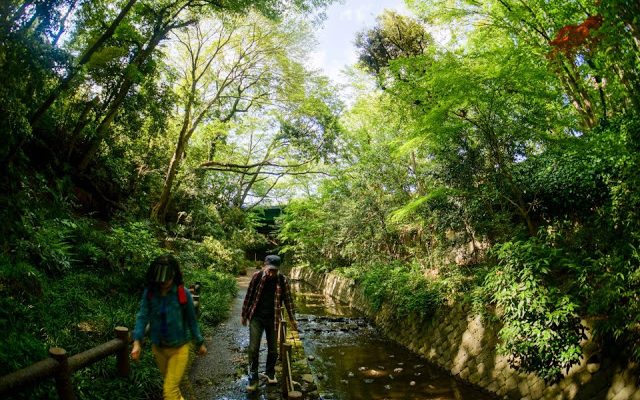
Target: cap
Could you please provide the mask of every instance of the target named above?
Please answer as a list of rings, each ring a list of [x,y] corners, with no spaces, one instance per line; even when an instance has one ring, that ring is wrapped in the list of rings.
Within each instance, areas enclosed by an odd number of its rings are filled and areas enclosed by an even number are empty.
[[[268,269],[278,269],[281,263],[281,259],[279,256],[275,255],[267,255],[265,259],[265,265],[266,265]]]

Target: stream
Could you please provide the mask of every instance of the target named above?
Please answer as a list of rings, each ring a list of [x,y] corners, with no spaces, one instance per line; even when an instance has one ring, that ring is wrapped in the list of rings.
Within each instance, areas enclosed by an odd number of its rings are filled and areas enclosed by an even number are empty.
[[[325,400],[366,400],[383,399],[422,400],[431,399],[446,400],[450,399],[489,400],[494,398],[487,394],[455,379],[447,372],[408,350],[395,342],[386,338],[357,311],[339,303],[332,298],[318,293],[310,286],[301,282],[292,282],[300,337],[311,368],[315,376],[321,398]]]

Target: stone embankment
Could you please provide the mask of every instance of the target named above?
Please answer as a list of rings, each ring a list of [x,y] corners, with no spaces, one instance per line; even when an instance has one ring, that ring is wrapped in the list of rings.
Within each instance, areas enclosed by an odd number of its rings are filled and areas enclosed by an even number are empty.
[[[638,384],[640,370],[636,364],[622,365],[599,355],[597,346],[588,339],[583,344],[585,356],[580,364],[573,367],[562,381],[549,386],[534,374],[520,372],[510,367],[507,358],[496,353],[498,325],[482,319],[461,306],[443,307],[428,321],[412,316],[398,320],[391,309],[384,304],[380,310],[371,310],[365,300],[362,290],[351,280],[336,274],[318,274],[307,268],[293,268],[289,274],[291,278],[304,281],[366,314],[388,336],[463,380],[483,388],[505,399],[537,400],[542,399],[567,400],[640,400],[640,388]]]

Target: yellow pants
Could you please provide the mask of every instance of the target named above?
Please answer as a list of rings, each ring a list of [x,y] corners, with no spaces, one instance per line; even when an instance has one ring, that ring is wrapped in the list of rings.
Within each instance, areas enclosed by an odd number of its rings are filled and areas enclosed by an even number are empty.
[[[160,347],[153,344],[152,351],[155,357],[158,366],[163,377],[163,400],[184,400],[181,394],[179,386],[186,369],[188,362],[190,345],[186,344],[182,346],[174,348],[168,347]]]

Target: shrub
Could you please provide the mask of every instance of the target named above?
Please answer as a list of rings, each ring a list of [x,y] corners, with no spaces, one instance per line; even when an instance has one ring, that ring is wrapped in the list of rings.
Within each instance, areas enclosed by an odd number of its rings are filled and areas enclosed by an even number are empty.
[[[581,323],[578,313],[578,305],[573,298],[550,284],[548,278],[553,269],[561,269],[569,262],[563,258],[558,250],[551,248],[535,239],[529,241],[509,242],[497,246],[492,250],[498,259],[498,265],[487,274],[484,286],[490,302],[496,305],[503,325],[499,333],[501,343],[499,350],[504,354],[510,355],[510,364],[514,368],[536,373],[548,382],[556,381],[573,365],[579,363],[582,356],[580,342],[584,337],[585,328]]]
[[[148,222],[133,222],[127,222],[120,226],[114,226],[108,236],[108,247],[107,252],[112,265],[118,267],[120,270],[136,268],[146,269],[152,259],[161,254],[162,252]]]
[[[0,329],[4,334],[4,340],[0,342],[0,374],[5,374],[30,365],[47,357],[47,348],[56,346],[65,348],[69,354],[73,355],[113,339],[114,326],[132,326],[141,293],[143,274],[137,270],[117,274],[107,270],[99,271],[74,271],[63,276],[47,279],[43,273],[23,262],[12,263],[5,257],[0,257]],[[143,399],[154,398],[161,389],[161,380],[151,353],[147,347],[142,362],[133,365],[130,379],[117,379],[113,356],[73,374],[74,390],[79,399],[101,399],[112,398]],[[46,382],[21,390],[12,395],[10,399],[55,398],[53,386]]]
[[[237,248],[233,248],[224,242],[211,237],[205,237],[202,242],[185,239],[177,242],[178,256],[183,266],[198,269],[207,269],[230,273],[236,275],[246,269],[248,261],[244,257],[244,252]]]
[[[61,273],[70,269],[74,258],[73,248],[70,242],[72,234],[75,225],[70,219],[60,218],[46,219],[37,224],[33,224],[31,219],[23,218],[26,234],[24,238],[19,241],[17,248],[18,257],[29,261],[43,270],[50,273]]]
[[[212,270],[213,269],[190,269],[184,268],[184,274],[185,284],[187,285],[198,283],[201,285],[200,298],[200,314],[201,328],[206,329],[206,327],[216,325],[227,318],[229,314],[229,305],[237,293],[237,286],[235,278],[230,274]]]
[[[424,318],[431,316],[437,307],[444,302],[441,283],[437,281],[428,281],[420,272],[400,263],[393,263],[389,264],[376,264],[365,270],[359,279],[366,297],[375,310],[379,309],[386,301],[394,310],[395,316],[399,318],[409,315],[418,315]]]

